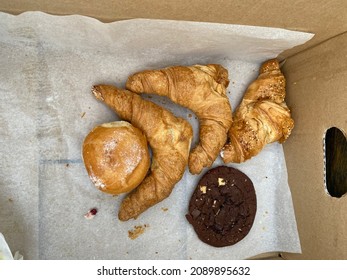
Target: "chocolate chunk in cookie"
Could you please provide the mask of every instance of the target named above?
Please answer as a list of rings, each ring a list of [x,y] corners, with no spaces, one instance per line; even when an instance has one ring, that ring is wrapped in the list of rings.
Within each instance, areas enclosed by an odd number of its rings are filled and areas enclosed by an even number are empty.
[[[207,171],[200,180],[191,198],[189,205],[189,213],[185,216],[189,222],[193,227],[198,236],[203,242],[216,247],[221,247],[233,245],[243,239],[249,232],[253,224],[256,212],[257,204],[255,190],[252,182],[249,177],[240,171],[234,168],[225,166],[220,166]]]

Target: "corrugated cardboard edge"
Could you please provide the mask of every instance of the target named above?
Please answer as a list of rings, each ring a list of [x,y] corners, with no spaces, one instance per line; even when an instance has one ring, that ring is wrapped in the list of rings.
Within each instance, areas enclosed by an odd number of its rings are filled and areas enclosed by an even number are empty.
[[[346,84],[347,78],[347,32],[329,40],[315,47],[288,58],[283,69],[287,79],[287,104],[292,110],[292,114],[296,125],[291,136],[284,145],[290,185],[292,194],[302,248],[302,254],[283,254],[284,259],[347,259],[347,220],[346,216],[347,210],[347,197],[337,198],[331,197],[326,190],[324,174],[324,147],[323,143],[326,130],[334,126],[345,132],[347,131],[347,88]]]

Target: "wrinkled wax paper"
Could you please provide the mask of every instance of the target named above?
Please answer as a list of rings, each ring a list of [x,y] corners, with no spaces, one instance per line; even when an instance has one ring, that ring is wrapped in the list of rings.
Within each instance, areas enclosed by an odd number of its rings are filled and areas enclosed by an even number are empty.
[[[29,12],[16,16],[0,13],[0,126],[1,130],[0,147],[0,230],[5,236],[12,250],[21,252],[25,259],[245,259],[261,253],[275,251],[300,252],[300,246],[282,146],[277,143],[270,144],[257,156],[243,164],[229,164],[247,174],[255,185],[258,207],[254,224],[250,232],[242,241],[231,247],[215,248],[201,242],[185,217],[190,197],[201,175],[192,176],[187,170],[170,197],[143,213],[138,219],[125,222],[118,221],[117,214],[123,195],[113,196],[102,193],[93,186],[86,172],[81,155],[81,146],[84,138],[95,125],[120,119],[108,107],[94,98],[90,90],[93,84],[108,83],[123,87],[128,76],[136,71],[176,65],[219,63],[228,69],[230,81],[227,91],[233,110],[238,105],[247,86],[257,76],[260,63],[310,39],[314,35],[280,29],[220,24],[158,20],[134,19],[105,24],[94,19],[80,16],[53,16],[38,12]],[[150,100],[171,110],[175,115],[186,118],[192,125],[195,132],[193,146],[197,142],[198,124],[194,114],[188,110],[172,103],[167,99],[153,96]],[[128,232],[141,225],[145,231],[135,239],[129,239]],[[97,208],[98,212],[93,219],[87,219],[83,216],[92,208]],[[213,166],[222,165],[219,157]]]

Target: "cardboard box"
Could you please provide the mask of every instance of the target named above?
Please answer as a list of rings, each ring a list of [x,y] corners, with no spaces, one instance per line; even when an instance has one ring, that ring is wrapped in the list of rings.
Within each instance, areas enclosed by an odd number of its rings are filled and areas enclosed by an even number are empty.
[[[0,0],[0,11],[16,14],[26,11],[33,11],[37,10],[57,15],[76,14],[91,16],[106,22],[134,18],[145,18],[168,19],[212,22],[277,27],[314,33],[315,37],[306,44],[287,51],[282,54],[286,59],[283,69],[287,79],[287,104],[294,109],[293,114],[296,124],[292,135],[284,145],[289,178],[289,184],[291,188],[303,254],[279,254],[282,259],[347,259],[347,205],[346,196],[338,198],[331,196],[325,186],[325,164],[324,139],[326,131],[331,127],[338,127],[346,137],[347,127],[347,69],[346,65],[347,55],[347,5],[345,1],[338,0],[326,1],[320,0],[314,1],[264,1],[215,1],[203,0],[185,1],[181,0],[169,1],[131,0],[127,1],[105,0],[85,2],[77,0],[67,1],[55,1],[41,0],[29,2],[22,0],[4,1]],[[277,254],[262,256],[271,259],[277,258]],[[347,166],[342,166],[342,176],[347,173]],[[346,183],[341,190],[347,192]]]

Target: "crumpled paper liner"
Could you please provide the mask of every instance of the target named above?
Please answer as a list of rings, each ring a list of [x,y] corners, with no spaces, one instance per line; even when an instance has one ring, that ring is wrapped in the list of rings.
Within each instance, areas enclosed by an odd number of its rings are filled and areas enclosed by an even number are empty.
[[[23,256],[17,251],[16,250],[14,257],[7,243],[3,234],[1,232],[0,234],[0,260],[23,260]]]

